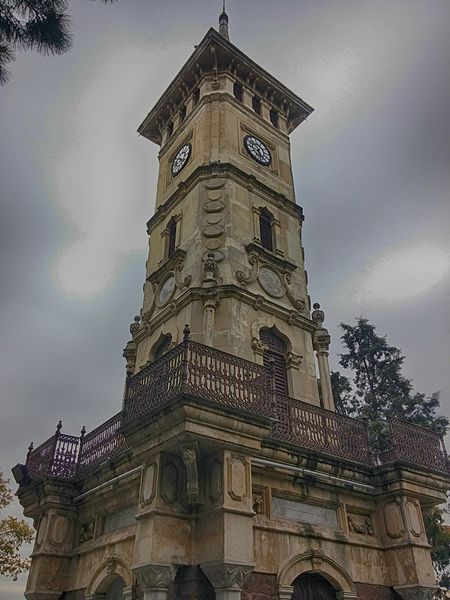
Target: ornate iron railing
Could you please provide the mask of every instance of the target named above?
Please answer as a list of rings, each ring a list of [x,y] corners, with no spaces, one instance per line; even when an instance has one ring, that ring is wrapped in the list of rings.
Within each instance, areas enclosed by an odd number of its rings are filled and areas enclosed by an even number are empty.
[[[77,468],[76,472],[77,476],[82,476],[94,469],[105,461],[110,459],[124,451],[128,448],[124,437],[120,430],[122,423],[122,413],[120,412],[89,433],[81,437]]]
[[[369,465],[373,463],[372,454],[369,447],[367,430],[362,422],[289,397],[276,394],[275,399],[277,420],[272,429],[271,437],[275,440],[364,464]]]
[[[382,464],[397,461],[405,462],[414,465],[440,472],[446,473],[450,473],[450,466],[442,436],[438,433],[431,430],[409,422],[396,418],[389,419],[390,441],[391,447],[386,451],[379,455],[379,462]]]
[[[271,387],[271,379],[269,371],[262,366],[201,344],[186,339],[178,346],[128,380],[126,388],[124,406],[124,423],[129,423],[166,405],[177,395],[188,394],[255,414],[274,417],[274,411],[270,393]]]
[[[135,422],[167,405],[178,396],[189,395],[253,415],[261,415],[274,419],[270,436],[272,440],[366,465],[373,464],[366,427],[362,422],[321,408],[299,400],[275,393],[273,370],[190,340],[185,330],[185,341],[127,380],[123,410],[88,434],[84,434],[84,427],[80,438],[61,433],[61,421],[54,435],[34,450],[30,445],[26,465],[30,478],[35,479],[51,476],[67,479],[81,478],[89,472],[128,449],[122,431],[122,426]],[[378,456],[378,463],[401,461],[442,472],[449,472],[448,460],[441,437],[434,432],[398,419],[391,419],[390,424],[391,449]]]
[[[65,434],[61,432],[61,422],[59,422],[55,434],[45,442],[33,450],[31,445],[28,453],[26,465],[29,476],[34,479],[38,479],[46,475],[68,479],[74,478],[76,470],[79,446],[79,438],[75,436]]]

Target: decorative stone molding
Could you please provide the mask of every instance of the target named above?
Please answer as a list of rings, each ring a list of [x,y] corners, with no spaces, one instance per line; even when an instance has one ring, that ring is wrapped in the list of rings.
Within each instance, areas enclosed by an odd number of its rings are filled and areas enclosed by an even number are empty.
[[[227,490],[230,497],[234,500],[240,502],[244,500],[247,495],[249,485],[248,466],[244,459],[240,457],[236,457],[232,456],[227,459]]]
[[[374,536],[374,529],[372,520],[370,516],[366,515],[352,514],[348,514],[347,518],[348,528],[350,532],[358,533],[363,535]]]
[[[103,587],[106,579],[107,581],[111,575],[117,575],[121,577],[125,583],[125,586],[130,588],[133,584],[133,577],[130,569],[123,559],[114,555],[109,555],[95,571],[86,589],[86,598],[91,598],[95,600],[98,598],[104,598],[103,594],[99,595],[100,591],[103,593]]]
[[[298,370],[303,360],[303,356],[301,355],[296,354],[292,352],[288,352],[286,356],[286,365],[288,368],[292,368]]]
[[[153,500],[155,496],[156,492],[157,470],[158,468],[156,462],[152,462],[145,466],[142,473],[141,490],[141,503],[145,505],[150,504]]]
[[[200,504],[200,492],[197,462],[197,449],[193,446],[191,447],[186,447],[182,449],[182,458],[186,468],[187,475],[186,490],[189,504],[194,505]]]
[[[167,589],[172,583],[176,574],[176,570],[173,565],[163,564],[149,564],[133,568],[133,572],[137,579],[139,585],[145,589]]]
[[[231,563],[219,561],[212,561],[210,562],[201,563],[201,568],[208,578],[215,590],[222,590],[227,589],[242,590],[245,582],[255,567],[253,564],[236,563]]]
[[[314,548],[300,555],[294,557],[281,566],[277,576],[280,593],[280,598],[285,589],[289,589],[295,579],[300,575],[306,572],[313,572],[321,575],[327,579],[330,583],[336,589],[338,598],[353,599],[357,598],[355,585],[349,573],[337,562],[323,553],[320,549]]]
[[[394,586],[394,590],[396,591],[399,596],[405,600],[432,600],[432,599],[437,588],[437,586],[425,586],[415,585],[413,586],[400,586],[398,587]]]

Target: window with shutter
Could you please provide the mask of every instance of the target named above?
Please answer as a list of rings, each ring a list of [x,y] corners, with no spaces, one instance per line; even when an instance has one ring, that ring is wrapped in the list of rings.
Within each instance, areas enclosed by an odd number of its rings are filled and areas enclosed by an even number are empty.
[[[272,361],[274,372],[274,377],[275,391],[280,394],[284,395],[288,395],[288,390],[286,364],[286,360],[287,348],[285,342],[271,330],[263,327],[260,331],[260,339],[267,347],[263,355],[263,363],[267,368]]]
[[[262,246],[268,250],[273,251],[273,217],[267,210],[263,209],[260,214],[259,220],[260,228],[260,238]]]
[[[167,245],[167,255],[168,259],[175,251],[176,245],[176,228],[177,224],[173,217],[169,222],[167,229],[168,238]]]

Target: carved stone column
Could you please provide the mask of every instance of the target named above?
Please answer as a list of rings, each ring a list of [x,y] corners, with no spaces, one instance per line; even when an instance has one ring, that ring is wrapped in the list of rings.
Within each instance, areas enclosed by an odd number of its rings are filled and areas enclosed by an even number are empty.
[[[238,563],[229,563],[220,561],[204,562],[200,565],[202,570],[206,575],[213,586],[216,594],[216,600],[240,600],[242,589],[246,580],[253,570],[254,565]]]
[[[219,299],[218,286],[216,278],[218,267],[213,252],[209,252],[204,262],[204,270],[205,276],[202,282],[202,287],[205,289],[203,298],[204,312],[204,343],[210,346],[214,346],[215,318],[215,310],[219,303]]]
[[[293,591],[293,587],[291,586],[280,586],[278,596],[279,596],[279,600],[290,600],[292,599]]]
[[[437,588],[437,586],[427,586],[415,585],[413,586],[404,586],[394,587],[394,589],[400,597],[406,600],[432,600],[432,599]]]
[[[328,332],[323,326],[324,316],[324,312],[320,309],[320,305],[316,303],[313,306],[314,310],[312,314],[312,319],[316,325],[316,330],[313,337],[313,342],[317,357],[323,405],[325,409],[334,411],[335,408],[331,384],[331,378],[328,359],[329,353],[328,353],[331,337]]]
[[[133,590],[132,586],[128,586],[123,588],[123,600],[133,600],[134,597]]]
[[[144,600],[167,600],[169,589],[173,582],[175,575],[175,568],[173,565],[161,564],[150,564],[134,568],[133,571],[137,579],[140,586],[142,587],[144,595]]]

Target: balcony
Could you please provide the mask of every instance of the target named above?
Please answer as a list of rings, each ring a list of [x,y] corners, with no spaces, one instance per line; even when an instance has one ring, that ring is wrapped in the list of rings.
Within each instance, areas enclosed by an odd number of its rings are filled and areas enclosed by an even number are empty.
[[[447,474],[450,472],[448,460],[441,436],[431,431],[398,419],[390,420],[391,449],[375,457],[369,446],[366,427],[362,422],[283,395],[276,394],[271,369],[192,341],[186,335],[184,341],[135,375],[127,380],[123,410],[89,433],[77,437],[62,433],[60,422],[54,435],[34,450],[30,445],[26,463],[28,477],[34,481],[48,476],[69,480],[79,480],[100,466],[129,450],[121,429],[151,416],[177,399],[189,397],[249,416],[266,417],[272,427],[268,442],[329,456],[369,467],[394,462],[401,462]]]

